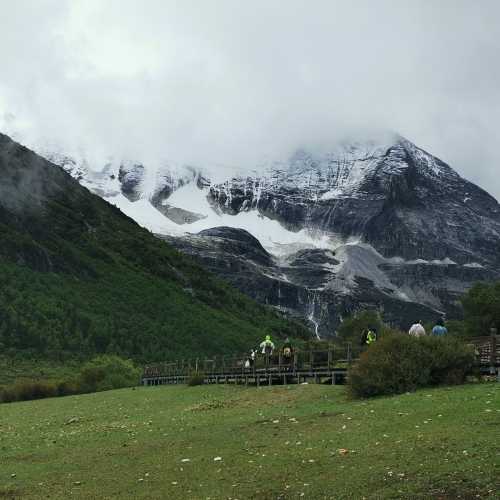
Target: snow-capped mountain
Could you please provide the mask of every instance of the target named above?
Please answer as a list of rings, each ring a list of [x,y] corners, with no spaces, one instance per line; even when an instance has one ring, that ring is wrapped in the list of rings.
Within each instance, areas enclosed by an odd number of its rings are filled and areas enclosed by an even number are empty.
[[[140,224],[168,240],[183,251],[197,256],[212,270],[255,298],[307,319],[318,335],[332,334],[344,315],[360,307],[375,307],[384,311],[387,320],[403,326],[416,319],[432,319],[441,313],[459,314],[457,299],[474,281],[494,279],[500,275],[500,206],[488,193],[462,178],[448,165],[401,137],[395,136],[385,142],[357,142],[342,144],[323,152],[299,150],[286,161],[267,161],[245,175],[222,175],[220,170],[165,164],[152,168],[139,162],[110,161],[100,168],[69,156],[41,151],[43,155],[69,172],[88,188],[117,206]]]

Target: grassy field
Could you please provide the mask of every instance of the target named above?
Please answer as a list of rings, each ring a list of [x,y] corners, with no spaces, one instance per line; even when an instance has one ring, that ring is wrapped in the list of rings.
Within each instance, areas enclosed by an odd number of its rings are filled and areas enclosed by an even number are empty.
[[[363,401],[347,401],[342,387],[307,385],[256,389],[227,386],[141,388],[31,402],[0,405],[0,498],[67,498],[233,499],[355,499],[428,498],[445,499],[500,498],[500,384],[491,383],[422,391],[397,397]]]

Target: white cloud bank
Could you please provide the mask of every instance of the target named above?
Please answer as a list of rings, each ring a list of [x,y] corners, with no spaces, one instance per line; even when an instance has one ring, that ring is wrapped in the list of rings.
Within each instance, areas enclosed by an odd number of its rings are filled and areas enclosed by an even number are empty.
[[[0,131],[21,130],[28,144],[48,139],[70,149],[83,148],[92,158],[112,154],[154,163],[166,158],[189,163],[253,164],[264,156],[282,157],[299,146],[327,145],[339,138],[376,129],[394,129],[455,167],[458,171],[500,198],[500,63],[500,2],[484,0],[477,2],[456,0],[424,1],[297,1],[259,0],[243,2],[228,0],[139,1],[119,0],[0,0]]]

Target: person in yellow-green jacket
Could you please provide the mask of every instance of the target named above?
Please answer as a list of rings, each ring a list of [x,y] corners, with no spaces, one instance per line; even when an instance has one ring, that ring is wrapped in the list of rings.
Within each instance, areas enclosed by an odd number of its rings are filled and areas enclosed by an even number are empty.
[[[372,328],[368,330],[366,337],[366,345],[368,345],[368,346],[376,342],[377,340],[377,330],[374,328]]]
[[[266,369],[270,364],[270,359],[274,351],[275,347],[275,346],[271,339],[270,335],[266,335],[265,339],[260,345],[261,353],[264,357],[265,355],[265,359]]]

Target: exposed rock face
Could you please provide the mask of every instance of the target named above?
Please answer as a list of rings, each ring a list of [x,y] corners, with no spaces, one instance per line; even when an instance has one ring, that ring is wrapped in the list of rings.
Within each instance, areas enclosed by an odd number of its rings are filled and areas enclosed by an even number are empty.
[[[121,185],[121,191],[131,202],[136,201],[141,197],[140,185],[144,175],[144,165],[131,165],[128,169],[121,165],[119,169],[118,180]]]
[[[258,300],[307,319],[317,335],[331,335],[344,316],[357,308],[379,308],[389,322],[405,327],[416,319],[435,319],[439,314],[460,315],[459,296],[476,281],[500,278],[500,205],[488,193],[462,178],[449,166],[400,136],[386,143],[356,143],[339,146],[326,153],[298,152],[287,161],[267,163],[256,172],[215,182],[210,182],[210,173],[189,167],[157,169],[152,182],[148,169],[137,164],[120,167],[115,175],[108,165],[102,172],[85,175],[77,162],[71,166],[72,173],[90,188],[114,202],[120,193],[133,203],[121,206],[128,214],[187,253],[199,258],[214,272]],[[165,225],[148,223],[159,216],[158,211],[165,216]],[[135,201],[149,199],[148,213]]]
[[[206,267],[255,299],[274,306],[296,317],[306,318],[317,336],[332,335],[342,318],[360,309],[379,309],[389,323],[404,328],[410,322],[418,319],[433,321],[444,311],[454,316],[461,314],[458,299],[468,287],[478,280],[492,279],[493,273],[483,268],[441,263],[398,263],[385,259],[368,246],[350,245],[339,247],[335,253],[322,249],[310,249],[298,251],[285,258],[275,258],[266,251],[257,240],[244,230],[224,227],[183,237],[160,236],[182,251],[200,259]]]
[[[372,150],[366,150],[367,146],[348,149],[343,152],[314,157],[303,152],[291,159],[288,167],[277,165],[263,176],[232,179],[225,183],[210,187],[210,196],[220,209],[233,214],[252,209],[279,221],[290,229],[299,230],[304,228],[332,233],[345,239],[355,237],[373,246],[385,257],[400,257],[407,259],[441,260],[447,258],[462,264],[479,261],[500,264],[500,207],[495,199],[478,187],[464,180],[450,167],[407,141],[401,138],[387,149],[374,146]]]

